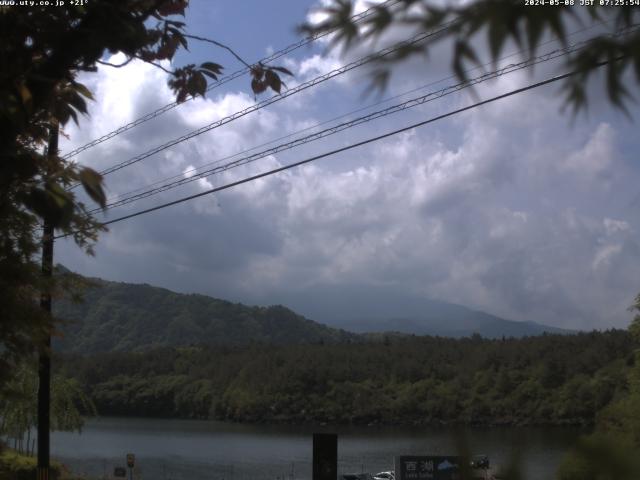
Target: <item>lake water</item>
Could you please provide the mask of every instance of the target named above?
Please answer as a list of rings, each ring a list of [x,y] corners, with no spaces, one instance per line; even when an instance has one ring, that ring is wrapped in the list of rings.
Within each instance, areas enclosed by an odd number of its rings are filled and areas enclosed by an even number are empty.
[[[75,472],[98,477],[112,474],[115,466],[125,466],[127,453],[135,453],[138,478],[145,480],[192,480],[311,479],[312,433],[334,432],[338,434],[339,473],[377,472],[392,469],[394,455],[450,455],[456,453],[456,441],[451,429],[418,427],[336,427],[242,425],[210,421],[114,418],[102,418],[89,421],[81,434],[55,432],[52,436],[52,455],[72,467]],[[564,453],[583,431],[571,428],[467,428],[462,433],[473,454],[488,454],[493,464],[505,465],[513,455],[519,454],[522,468],[529,480],[551,480]]]

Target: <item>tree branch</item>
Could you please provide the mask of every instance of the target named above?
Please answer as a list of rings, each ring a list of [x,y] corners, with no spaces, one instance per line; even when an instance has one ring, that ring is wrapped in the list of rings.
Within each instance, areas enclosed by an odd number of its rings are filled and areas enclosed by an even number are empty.
[[[188,34],[184,34],[183,37],[190,38],[196,40],[210,43],[227,50],[239,61],[248,68],[252,67],[233,50],[229,47],[221,43],[214,40],[203,37]]]
[[[127,60],[120,64],[114,64],[109,62],[98,60],[95,62],[102,65],[111,66],[111,67],[120,68],[125,66],[131,62],[132,61],[134,57],[129,57]]]
[[[138,55],[134,55],[134,57],[139,59],[156,67],[171,75],[175,74],[176,73],[164,67],[160,64],[150,60],[146,60],[140,56]]]

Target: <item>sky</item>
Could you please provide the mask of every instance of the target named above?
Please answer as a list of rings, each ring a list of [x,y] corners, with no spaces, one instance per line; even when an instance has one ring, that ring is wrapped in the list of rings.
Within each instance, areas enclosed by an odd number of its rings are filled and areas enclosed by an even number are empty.
[[[81,274],[119,281],[151,284],[186,293],[199,293],[250,304],[287,304],[313,319],[312,304],[329,303],[352,292],[387,292],[391,307],[396,302],[399,317],[407,296],[451,302],[510,319],[576,329],[626,327],[633,316],[627,309],[640,290],[640,173],[637,105],[630,105],[630,117],[608,105],[600,77],[589,84],[590,109],[576,116],[564,110],[558,84],[532,90],[300,167],[172,207],[111,225],[98,241],[94,258],[86,255],[69,240],[57,240],[54,260]],[[271,146],[457,83],[451,76],[451,44],[438,44],[428,55],[395,67],[386,91],[366,95],[371,69],[356,69],[168,149],[104,178],[110,200],[168,177],[187,178],[198,167],[289,135]],[[528,71],[518,71],[416,107],[191,183],[100,215],[106,220],[209,189],[425,120],[562,72],[561,63],[551,61]],[[254,0],[209,2],[192,0],[186,18],[188,33],[212,38],[231,47],[250,64],[300,39],[294,27],[314,17],[315,0],[282,0],[277,3]],[[96,95],[80,125],[66,125],[60,149],[63,154],[173,101],[165,72],[139,61],[119,69],[103,67],[80,78]],[[78,163],[101,170],[271,97],[269,93],[254,98],[246,75],[76,156]],[[274,63],[292,70],[294,78],[283,78],[289,89],[364,56],[370,50],[328,51],[326,39],[295,51]],[[175,65],[211,60],[222,64],[228,74],[243,67],[227,52],[210,45],[190,43],[190,51],[176,57]],[[410,37],[413,32],[397,29],[381,40],[377,48]],[[597,31],[592,28],[576,32],[569,41],[580,41]],[[559,48],[552,40],[540,49],[541,53]],[[500,65],[518,62],[519,56],[508,56]]]

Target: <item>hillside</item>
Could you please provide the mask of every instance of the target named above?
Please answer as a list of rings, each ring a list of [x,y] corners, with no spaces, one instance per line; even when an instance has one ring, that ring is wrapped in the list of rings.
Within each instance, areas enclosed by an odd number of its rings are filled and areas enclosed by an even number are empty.
[[[287,344],[312,343],[339,343],[358,340],[357,335],[311,321],[282,306],[259,307],[240,304],[196,294],[180,294],[154,286],[113,282],[94,279],[95,286],[84,291],[82,304],[63,300],[54,303],[54,314],[65,321],[62,331],[63,337],[54,339],[54,348],[59,351],[85,353],[140,350],[163,346],[177,346],[198,344],[215,345],[243,345],[254,343]]]
[[[318,290],[314,296],[300,295],[285,302],[306,315],[301,315],[284,306],[250,306],[197,294],[183,294],[145,284],[134,284],[91,279],[92,286],[84,291],[82,304],[60,299],[54,302],[54,314],[65,322],[61,337],[54,338],[54,348],[63,352],[87,353],[142,350],[159,347],[194,345],[245,345],[253,343],[264,343],[276,345],[359,342],[376,335],[363,337],[362,333],[395,332],[394,336],[411,334],[450,337],[467,337],[477,333],[486,338],[519,337],[539,335],[543,333],[570,333],[560,329],[531,322],[516,322],[454,304],[409,296],[401,293],[371,289],[346,292]],[[62,273],[65,267],[58,267]]]

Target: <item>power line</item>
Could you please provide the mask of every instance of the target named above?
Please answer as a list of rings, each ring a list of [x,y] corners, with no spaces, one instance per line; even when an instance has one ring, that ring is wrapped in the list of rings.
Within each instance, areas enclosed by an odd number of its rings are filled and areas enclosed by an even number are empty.
[[[146,190],[138,189],[107,205],[106,210],[131,203],[224,171],[254,162],[265,157],[323,138],[371,121],[412,108],[492,79],[567,55],[584,48],[591,40],[587,39],[546,53],[484,74],[464,82],[448,86],[408,100],[331,127],[293,140],[221,165],[223,159],[208,164],[217,166],[197,173],[188,177],[178,175],[165,180],[165,184]],[[628,28],[615,35],[618,36],[629,33]],[[98,213],[101,209],[90,210],[89,214]]]
[[[315,141],[368,122],[412,108],[476,85],[499,77],[517,71],[567,55],[583,47],[589,41],[584,41],[558,49],[518,63],[508,65],[502,68],[479,76],[470,80],[445,87],[441,89],[374,112],[294,140],[213,168],[205,170],[189,177],[183,177],[154,188],[122,198],[107,205],[106,209],[110,209],[128,204],[192,182],[202,178],[250,163],[266,157],[310,142]],[[90,211],[89,214],[98,213],[101,209],[97,208]]]
[[[172,140],[106,169],[100,172],[104,176],[129,166],[176,145],[233,121],[310,88],[318,85],[328,80],[371,62],[379,59],[438,34],[447,29],[454,22],[450,22],[438,30],[427,33],[423,32],[416,35],[410,39],[398,43],[362,58],[303,83],[278,95],[273,96],[226,117],[211,123],[182,136]]]
[[[351,111],[328,120],[323,121],[314,125],[283,136],[279,137],[258,145],[221,158],[215,161],[204,164],[197,167],[193,167],[181,173],[149,184],[118,195],[123,198],[106,207],[109,208],[119,206],[124,200],[138,196],[138,191],[140,196],[145,195],[140,198],[147,198],[145,194],[157,188],[165,188],[154,186],[171,181],[184,180],[186,174],[194,174],[187,178],[191,181],[196,181],[209,172],[198,172],[199,169],[219,164],[223,162],[258,149],[295,136],[349,116],[402,97],[456,77],[456,75],[451,75],[442,79],[430,82],[426,84],[397,95],[395,95],[374,103]],[[588,30],[593,29],[596,25],[594,24],[570,33],[567,38]],[[488,63],[468,69],[464,73],[469,73],[493,64],[493,61]],[[500,62],[514,56],[523,54],[524,50],[520,50],[500,58]],[[558,41],[558,39],[550,39],[539,46],[544,46]],[[96,208],[89,213],[96,213],[102,209]],[[580,41],[565,48],[570,48],[581,43]],[[515,66],[512,64],[504,68]],[[549,55],[554,52],[550,52],[544,55]]]
[[[104,176],[139,162],[164,150],[245,116],[307,89],[318,85],[337,76],[341,75],[373,61],[381,59],[397,51],[408,47],[440,34],[450,28],[458,20],[453,20],[429,32],[422,32],[415,35],[411,38],[397,43],[336,69],[301,84],[278,95],[273,96],[258,103],[202,127],[133,157],[125,161],[99,172]],[[78,183],[70,188],[78,187]]]
[[[72,158],[80,153],[157,117],[177,107],[180,103],[176,102],[172,102],[108,133],[85,144],[63,155],[61,158],[66,160]],[[336,29],[310,36],[281,49],[262,59],[255,63],[267,64],[315,41],[334,32]],[[208,86],[206,91],[210,91],[246,74],[250,71],[250,67],[245,67],[221,78],[216,82]],[[388,7],[392,6],[400,2],[400,0],[389,0],[377,5],[351,17],[351,21],[357,23],[373,15],[374,10],[383,6]],[[192,100],[192,96],[185,101]]]
[[[555,76],[545,80],[481,101],[417,123],[343,147],[310,157],[306,159],[265,172],[195,194],[149,208],[102,223],[104,226],[116,223],[182,203],[207,195],[221,191],[303,165],[327,157],[378,141],[406,131],[432,123],[472,109],[490,103],[562,80],[579,72],[574,71]],[[606,61],[596,64],[597,69],[611,62]],[[63,238],[73,233],[66,233],[55,238]]]

